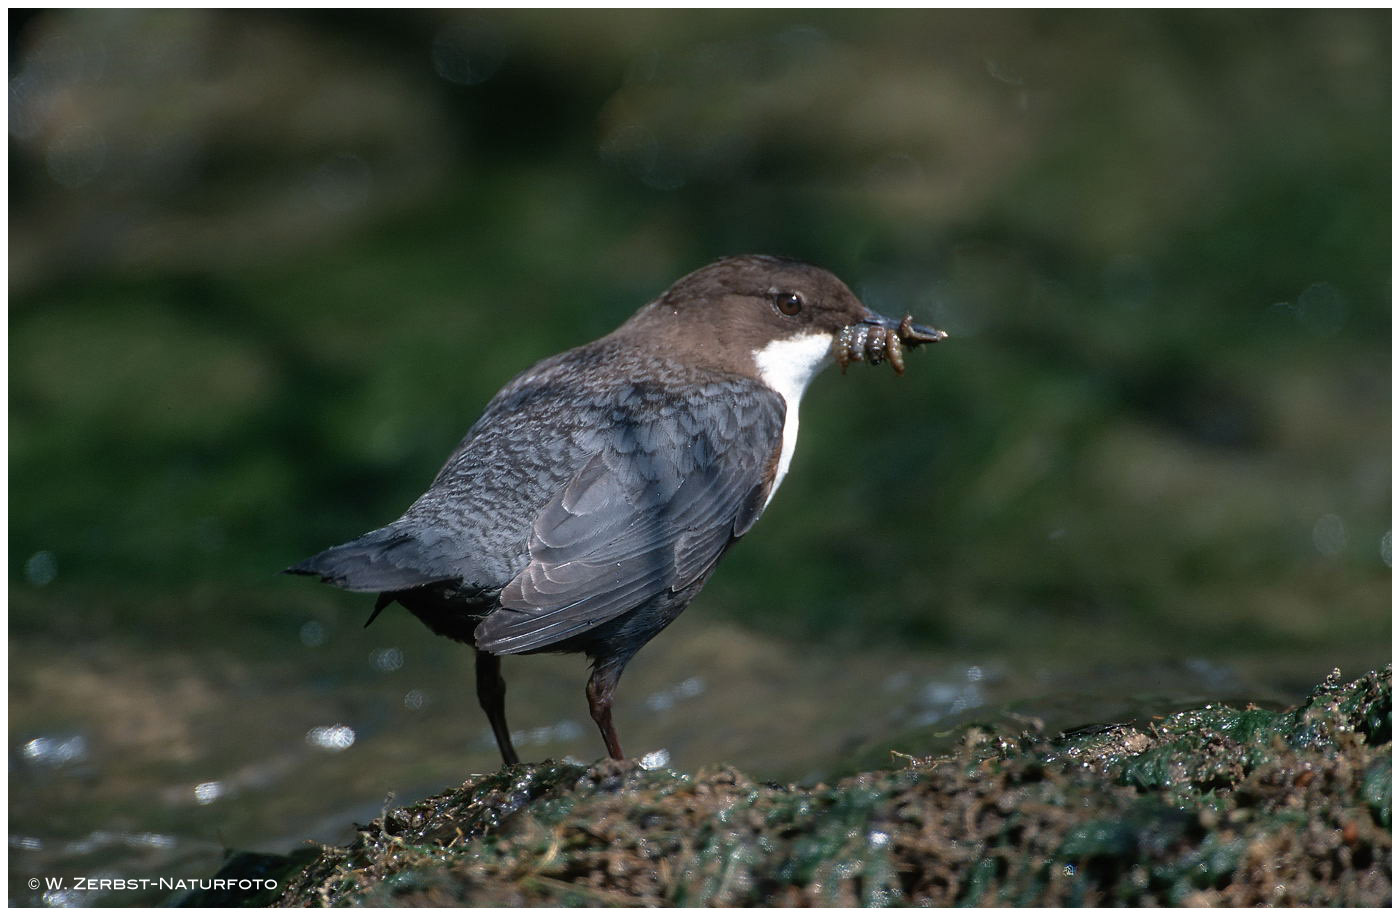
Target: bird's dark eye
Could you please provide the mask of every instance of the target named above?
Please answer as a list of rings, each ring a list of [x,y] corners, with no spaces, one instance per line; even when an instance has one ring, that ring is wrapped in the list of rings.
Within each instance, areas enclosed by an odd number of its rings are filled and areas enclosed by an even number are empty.
[[[780,291],[774,294],[774,301],[780,312],[790,316],[798,314],[802,309],[804,303],[800,293]]]

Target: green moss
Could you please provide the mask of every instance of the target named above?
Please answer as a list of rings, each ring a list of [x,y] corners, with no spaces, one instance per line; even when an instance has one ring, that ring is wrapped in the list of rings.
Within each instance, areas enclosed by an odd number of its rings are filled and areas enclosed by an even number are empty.
[[[1363,787],[1364,797],[1378,823],[1388,830],[1391,825],[1392,785],[1392,760],[1388,755],[1373,762],[1367,770]]]
[[[1390,711],[1389,670],[1346,684],[1330,678],[1300,706],[1279,713],[1214,705],[1172,716],[1143,730],[1122,726],[1075,735],[972,736],[952,755],[909,759],[907,765],[814,787],[762,785],[729,768],[688,776],[607,760],[592,767],[552,764],[508,767],[424,802],[387,812],[347,848],[326,850],[286,885],[280,905],[831,905],[1382,905],[1390,899],[1390,745],[1369,740]]]

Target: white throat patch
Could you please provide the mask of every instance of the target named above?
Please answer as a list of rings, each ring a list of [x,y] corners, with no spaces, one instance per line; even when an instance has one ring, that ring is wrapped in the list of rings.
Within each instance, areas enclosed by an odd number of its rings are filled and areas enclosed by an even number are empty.
[[[833,335],[826,333],[811,332],[788,338],[774,341],[754,351],[754,357],[762,382],[782,395],[786,407],[781,450],[775,477],[763,508],[771,501],[788,470],[795,448],[798,430],[798,406],[803,393],[814,375],[831,362]]]

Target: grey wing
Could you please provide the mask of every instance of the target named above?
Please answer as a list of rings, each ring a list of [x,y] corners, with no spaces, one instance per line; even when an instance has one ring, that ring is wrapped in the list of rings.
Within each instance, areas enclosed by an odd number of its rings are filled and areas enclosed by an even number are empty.
[[[567,639],[634,609],[664,591],[682,589],[708,571],[734,539],[747,532],[763,509],[782,435],[784,404],[776,394],[757,386],[745,386],[726,397],[669,402],[664,412],[649,411],[649,423],[625,422],[612,428],[602,447],[536,518],[529,540],[529,563],[500,593],[500,608],[485,619],[475,633],[477,647],[500,655],[529,651]]]

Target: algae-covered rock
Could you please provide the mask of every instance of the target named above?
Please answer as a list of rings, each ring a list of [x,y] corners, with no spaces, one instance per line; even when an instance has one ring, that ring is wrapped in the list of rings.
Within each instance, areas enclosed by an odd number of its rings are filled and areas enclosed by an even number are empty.
[[[1387,905],[1390,901],[1390,753],[1391,677],[1389,669],[1344,685],[1335,673],[1300,706],[1280,712],[1210,706],[1143,723],[1098,728],[1052,737],[1030,731],[1008,736],[970,728],[956,753],[938,757],[897,756],[902,766],[813,787],[768,785],[727,767],[686,775],[609,761],[589,767],[548,763],[510,767],[423,802],[385,813],[346,848],[328,848],[285,885],[280,905],[993,905]]]

